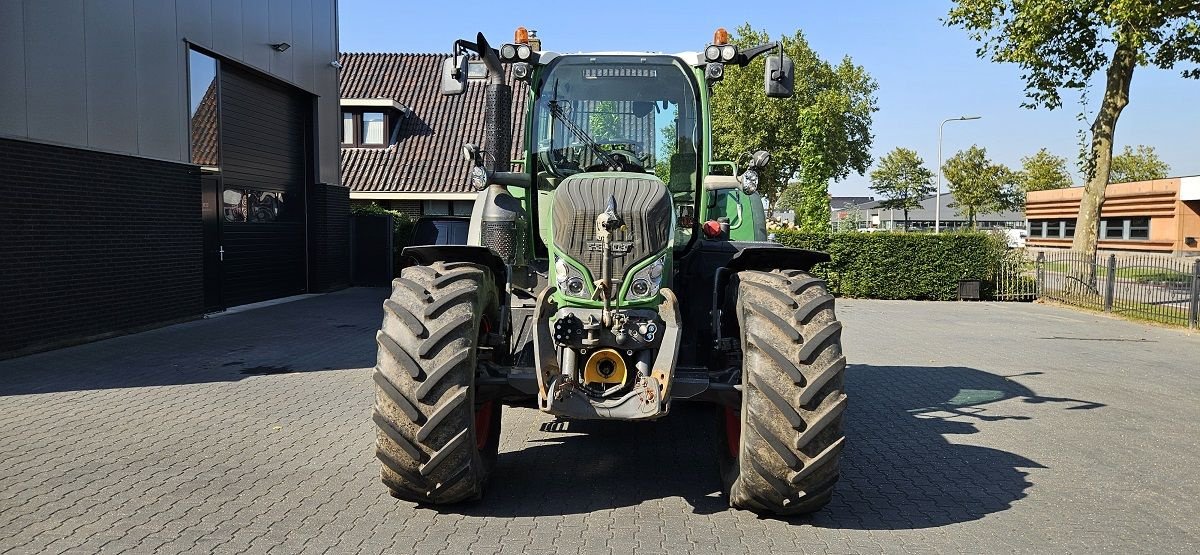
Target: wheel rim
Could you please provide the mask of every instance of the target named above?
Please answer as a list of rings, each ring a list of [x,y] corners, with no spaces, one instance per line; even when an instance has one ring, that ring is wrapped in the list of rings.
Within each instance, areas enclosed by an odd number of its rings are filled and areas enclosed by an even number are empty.
[[[740,429],[741,425],[740,416],[740,411],[736,411],[726,406],[724,410],[726,445],[728,455],[732,458],[738,458],[740,447]]]
[[[475,417],[476,445],[478,450],[484,450],[491,440],[491,425],[493,409],[493,401],[486,401],[475,412]]]
[[[474,414],[474,424],[477,450],[482,451],[487,447],[491,439],[491,423],[493,416],[493,401],[489,400],[479,405]],[[479,334],[477,345],[490,333],[491,325],[489,318],[485,316],[481,320]]]

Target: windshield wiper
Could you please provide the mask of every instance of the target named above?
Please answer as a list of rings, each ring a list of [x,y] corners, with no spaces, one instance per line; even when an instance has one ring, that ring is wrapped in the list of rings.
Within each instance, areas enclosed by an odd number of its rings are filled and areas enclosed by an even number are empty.
[[[597,157],[603,160],[605,166],[616,171],[623,171],[623,165],[614,157],[609,153],[605,151],[581,128],[567,117],[558,100],[551,100],[549,103],[551,116],[556,119],[574,135],[579,140],[587,144],[587,145]]]

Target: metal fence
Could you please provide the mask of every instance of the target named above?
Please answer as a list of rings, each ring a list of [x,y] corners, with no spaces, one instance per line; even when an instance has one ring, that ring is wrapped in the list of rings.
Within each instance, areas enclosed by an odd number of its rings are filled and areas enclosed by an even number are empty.
[[[1032,300],[1040,298],[1136,318],[1197,328],[1200,308],[1200,259],[1183,259],[1144,255],[1114,255],[1091,257],[1074,251],[1039,252],[1034,259],[1019,251],[1014,251],[1001,265],[996,277],[994,295],[997,300]]]

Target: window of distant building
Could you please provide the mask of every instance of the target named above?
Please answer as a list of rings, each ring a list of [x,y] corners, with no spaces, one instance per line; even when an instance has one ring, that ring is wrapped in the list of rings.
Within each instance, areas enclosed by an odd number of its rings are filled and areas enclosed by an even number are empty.
[[[1099,234],[1100,240],[1117,241],[1130,240],[1128,241],[1149,240],[1149,218],[1144,217],[1136,218],[1106,218],[1101,220]],[[1076,231],[1076,218],[1053,220],[1029,220],[1029,236],[1033,238],[1072,239]]]

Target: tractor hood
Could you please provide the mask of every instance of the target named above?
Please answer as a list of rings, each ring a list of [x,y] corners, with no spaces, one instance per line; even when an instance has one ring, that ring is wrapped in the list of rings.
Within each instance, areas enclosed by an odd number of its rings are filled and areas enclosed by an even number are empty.
[[[591,275],[582,276],[589,292],[594,282],[603,277],[605,257],[604,239],[607,233],[609,245],[608,273],[611,277],[613,291],[624,291],[631,271],[655,262],[671,247],[674,215],[670,195],[662,181],[652,175],[610,172],[578,174],[567,178],[556,189],[552,211],[552,233],[554,249]],[[652,289],[657,292],[657,282]]]

